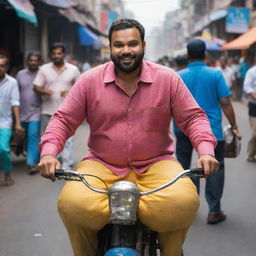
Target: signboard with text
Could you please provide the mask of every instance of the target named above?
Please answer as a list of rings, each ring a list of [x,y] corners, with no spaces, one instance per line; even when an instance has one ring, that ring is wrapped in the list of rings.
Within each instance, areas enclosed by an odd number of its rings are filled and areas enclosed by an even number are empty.
[[[232,7],[228,9],[227,17],[226,18],[226,32],[229,33],[243,33],[247,31],[249,27],[250,17],[250,10],[247,8],[238,8]]]

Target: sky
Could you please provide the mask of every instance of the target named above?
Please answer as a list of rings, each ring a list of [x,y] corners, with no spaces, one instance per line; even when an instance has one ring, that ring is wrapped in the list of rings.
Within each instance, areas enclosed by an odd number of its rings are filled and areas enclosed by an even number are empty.
[[[135,14],[135,18],[140,22],[142,23],[146,30],[146,35],[153,27],[161,25],[161,23],[164,21],[165,13],[173,10],[178,8],[178,0],[123,0],[126,9],[130,10]]]

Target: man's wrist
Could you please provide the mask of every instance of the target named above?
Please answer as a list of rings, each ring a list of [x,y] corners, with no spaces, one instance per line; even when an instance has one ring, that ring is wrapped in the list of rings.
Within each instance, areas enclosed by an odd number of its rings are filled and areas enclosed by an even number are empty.
[[[238,126],[236,125],[231,125],[231,129],[238,129]]]

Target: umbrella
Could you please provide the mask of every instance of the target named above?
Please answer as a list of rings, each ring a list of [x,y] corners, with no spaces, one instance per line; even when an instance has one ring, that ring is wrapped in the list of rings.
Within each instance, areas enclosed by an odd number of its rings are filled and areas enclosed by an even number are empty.
[[[204,43],[205,41],[206,46],[206,50],[209,51],[219,51],[221,50],[221,46],[223,46],[219,43],[211,40],[207,40],[203,39]]]

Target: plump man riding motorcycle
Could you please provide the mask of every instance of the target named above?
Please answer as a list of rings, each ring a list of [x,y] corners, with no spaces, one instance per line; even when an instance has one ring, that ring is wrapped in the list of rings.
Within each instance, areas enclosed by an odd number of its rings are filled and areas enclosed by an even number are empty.
[[[40,143],[41,157],[39,168],[41,175],[55,181],[55,170],[60,167],[60,163],[56,158],[63,148],[66,140],[75,133],[76,129],[86,120],[90,129],[90,133],[88,142],[89,154],[85,156],[75,170],[85,176],[88,183],[99,190],[103,190],[117,182],[131,182],[135,184],[139,191],[143,192],[157,188],[167,183],[182,172],[183,168],[173,157],[173,141],[169,127],[172,117],[186,135],[190,137],[191,141],[199,156],[196,167],[203,167],[205,177],[216,171],[218,164],[214,157],[214,148],[216,141],[211,131],[207,117],[197,104],[178,75],[168,68],[143,60],[145,46],[143,25],[132,19],[120,19],[113,23],[109,32],[110,49],[112,61],[88,71],[79,78],[56,113],[54,114]],[[194,219],[199,205],[198,195],[195,186],[189,178],[178,179],[174,184],[152,194],[145,195],[140,198],[136,215],[139,221],[150,230],[155,231],[162,256],[180,256],[182,252],[182,247],[186,234]],[[59,197],[58,206],[60,215],[67,229],[75,256],[95,256],[99,246],[97,237],[99,231],[109,223],[110,211],[108,197],[105,193],[98,193],[86,187],[82,183],[70,181],[66,183]],[[118,212],[124,207],[119,206]],[[121,183],[121,188],[126,185]],[[118,237],[122,237],[121,232]]]

